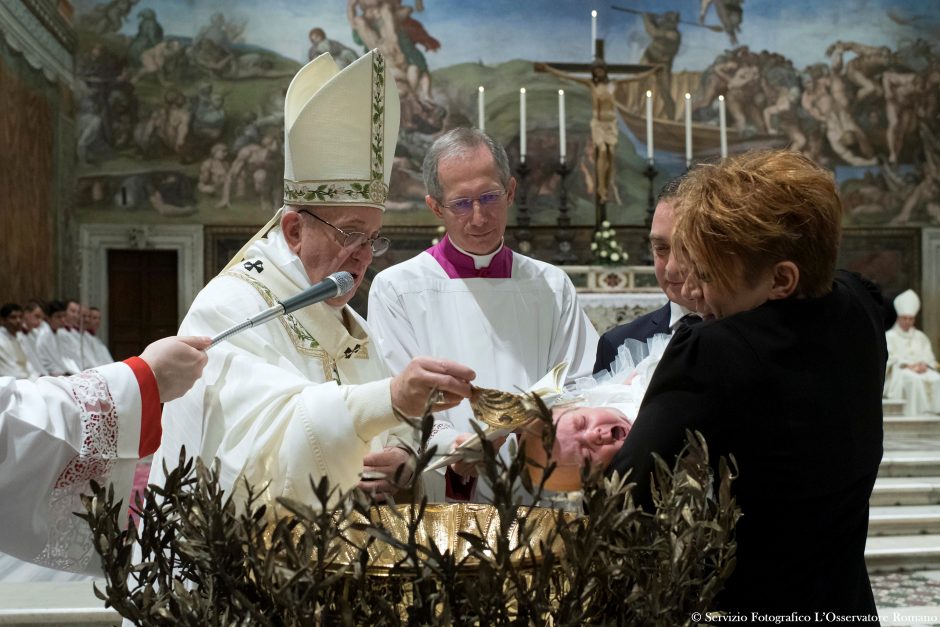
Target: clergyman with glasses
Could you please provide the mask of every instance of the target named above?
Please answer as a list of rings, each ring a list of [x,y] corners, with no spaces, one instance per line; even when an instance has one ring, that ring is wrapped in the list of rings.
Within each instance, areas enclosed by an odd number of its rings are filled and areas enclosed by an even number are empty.
[[[311,482],[323,477],[344,490],[358,485],[382,498],[396,490],[395,472],[409,457],[399,444],[410,443],[414,429],[400,422],[392,407],[409,416],[420,416],[431,393],[436,389],[439,408],[453,407],[469,394],[474,373],[467,367],[446,360],[421,358],[404,362],[392,377],[370,336],[365,321],[347,305],[361,283],[371,261],[390,247],[380,230],[399,125],[399,99],[382,56],[374,50],[340,71],[327,53],[304,66],[293,79],[285,100],[285,203],[268,224],[235,256],[229,266],[199,293],[180,327],[183,334],[214,335],[342,270],[354,277],[353,291],[297,311],[233,337],[211,348],[202,380],[184,397],[167,405],[163,414],[164,436],[152,466],[150,483],[163,484],[163,464],[176,467],[181,445],[210,464],[215,457],[221,461],[221,484],[240,498],[247,478],[267,503],[282,495],[315,504]]]
[[[569,362],[568,380],[591,373],[598,335],[580,306],[575,289],[565,272],[554,266],[522,255],[505,246],[504,235],[516,187],[504,148],[477,129],[456,128],[440,136],[431,146],[422,164],[427,206],[445,226],[446,235],[435,245],[411,259],[380,272],[373,281],[369,297],[369,326],[382,355],[393,370],[401,368],[418,355],[431,355],[463,363],[476,372],[475,385],[507,390],[528,388],[561,361]],[[475,467],[462,462],[439,471],[429,471],[423,479],[429,500],[486,500],[489,491],[475,483]],[[472,434],[472,411],[466,401],[455,408],[438,410],[430,443],[445,453]]]

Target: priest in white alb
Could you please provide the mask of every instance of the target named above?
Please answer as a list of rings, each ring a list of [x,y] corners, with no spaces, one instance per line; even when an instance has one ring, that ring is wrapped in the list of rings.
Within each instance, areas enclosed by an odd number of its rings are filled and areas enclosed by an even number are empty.
[[[528,388],[561,362],[569,363],[568,380],[591,374],[598,335],[579,304],[574,286],[562,269],[518,253],[504,245],[505,229],[516,186],[504,148],[478,129],[456,128],[437,138],[424,159],[423,174],[427,190],[426,203],[435,216],[443,222],[447,233],[440,242],[415,257],[384,270],[372,282],[369,299],[369,322],[383,356],[394,369],[416,355],[429,354],[459,361],[473,368],[477,375],[476,385],[507,390]],[[460,462],[424,478],[429,500],[484,500],[486,494],[475,494],[474,467]],[[469,402],[437,414],[430,443],[444,453],[473,433]]]
[[[268,503],[281,495],[316,505],[311,483],[325,476],[332,486],[346,490],[359,486],[379,494],[395,491],[391,479],[409,456],[399,444],[413,444],[414,431],[396,416],[393,406],[408,416],[419,416],[434,389],[441,408],[451,407],[470,394],[471,369],[441,359],[419,358],[400,365],[393,377],[373,343],[364,320],[347,305],[364,278],[373,257],[386,251],[390,243],[380,232],[398,131],[400,107],[395,83],[381,54],[374,50],[340,71],[327,53],[304,66],[292,80],[285,98],[285,142],[284,205],[228,266],[199,293],[181,326],[182,332],[214,336],[339,271],[350,272],[356,285],[349,293],[310,306],[234,336],[211,349],[204,377],[186,396],[165,407],[164,438],[152,464],[151,483],[163,483],[163,463],[175,468],[182,446],[208,463],[219,459],[222,486],[242,496],[246,479]]]
[[[913,290],[907,290],[895,298],[894,305],[897,315],[896,323],[886,333],[888,352],[887,372],[885,386],[885,398],[905,401],[905,414],[912,416],[921,415],[925,413],[940,413],[940,375],[937,370],[938,366],[930,341],[926,334],[914,327],[915,318],[920,309],[920,299]]]

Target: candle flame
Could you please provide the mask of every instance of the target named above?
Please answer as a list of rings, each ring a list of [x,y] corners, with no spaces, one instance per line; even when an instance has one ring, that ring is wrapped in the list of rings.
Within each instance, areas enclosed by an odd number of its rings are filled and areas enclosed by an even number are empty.
[[[521,94],[525,94],[526,92],[526,88],[522,87],[524,88],[520,88],[520,92]]]
[[[597,11],[593,9],[591,13],[592,17],[596,17],[597,15]]]
[[[564,91],[563,89],[559,89],[558,91],[559,95],[564,95]]]
[[[479,86],[478,90],[480,91],[478,92],[484,92],[484,88],[483,86]]]
[[[647,90],[646,92],[646,96],[647,98],[651,98],[652,96],[652,92],[651,90]]]
[[[723,95],[719,95],[718,97],[719,101],[724,101],[724,99],[725,99]]]
[[[686,93],[685,95],[685,99],[688,100],[690,100],[691,96],[690,93]]]

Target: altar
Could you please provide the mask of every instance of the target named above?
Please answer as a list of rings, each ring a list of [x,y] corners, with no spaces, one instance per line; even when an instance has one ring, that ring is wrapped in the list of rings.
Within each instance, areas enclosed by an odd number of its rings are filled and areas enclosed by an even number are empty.
[[[580,303],[586,314],[600,334],[661,307],[667,303],[667,297],[656,284],[653,266],[562,266],[576,286]]]

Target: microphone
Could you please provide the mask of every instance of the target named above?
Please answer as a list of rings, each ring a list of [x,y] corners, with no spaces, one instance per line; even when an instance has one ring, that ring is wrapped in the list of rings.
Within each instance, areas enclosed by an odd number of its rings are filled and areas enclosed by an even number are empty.
[[[206,350],[246,329],[263,324],[275,318],[319,302],[346,294],[354,288],[354,279],[350,273],[344,271],[334,273],[312,286],[293,296],[282,301],[266,310],[259,313],[215,336]]]

